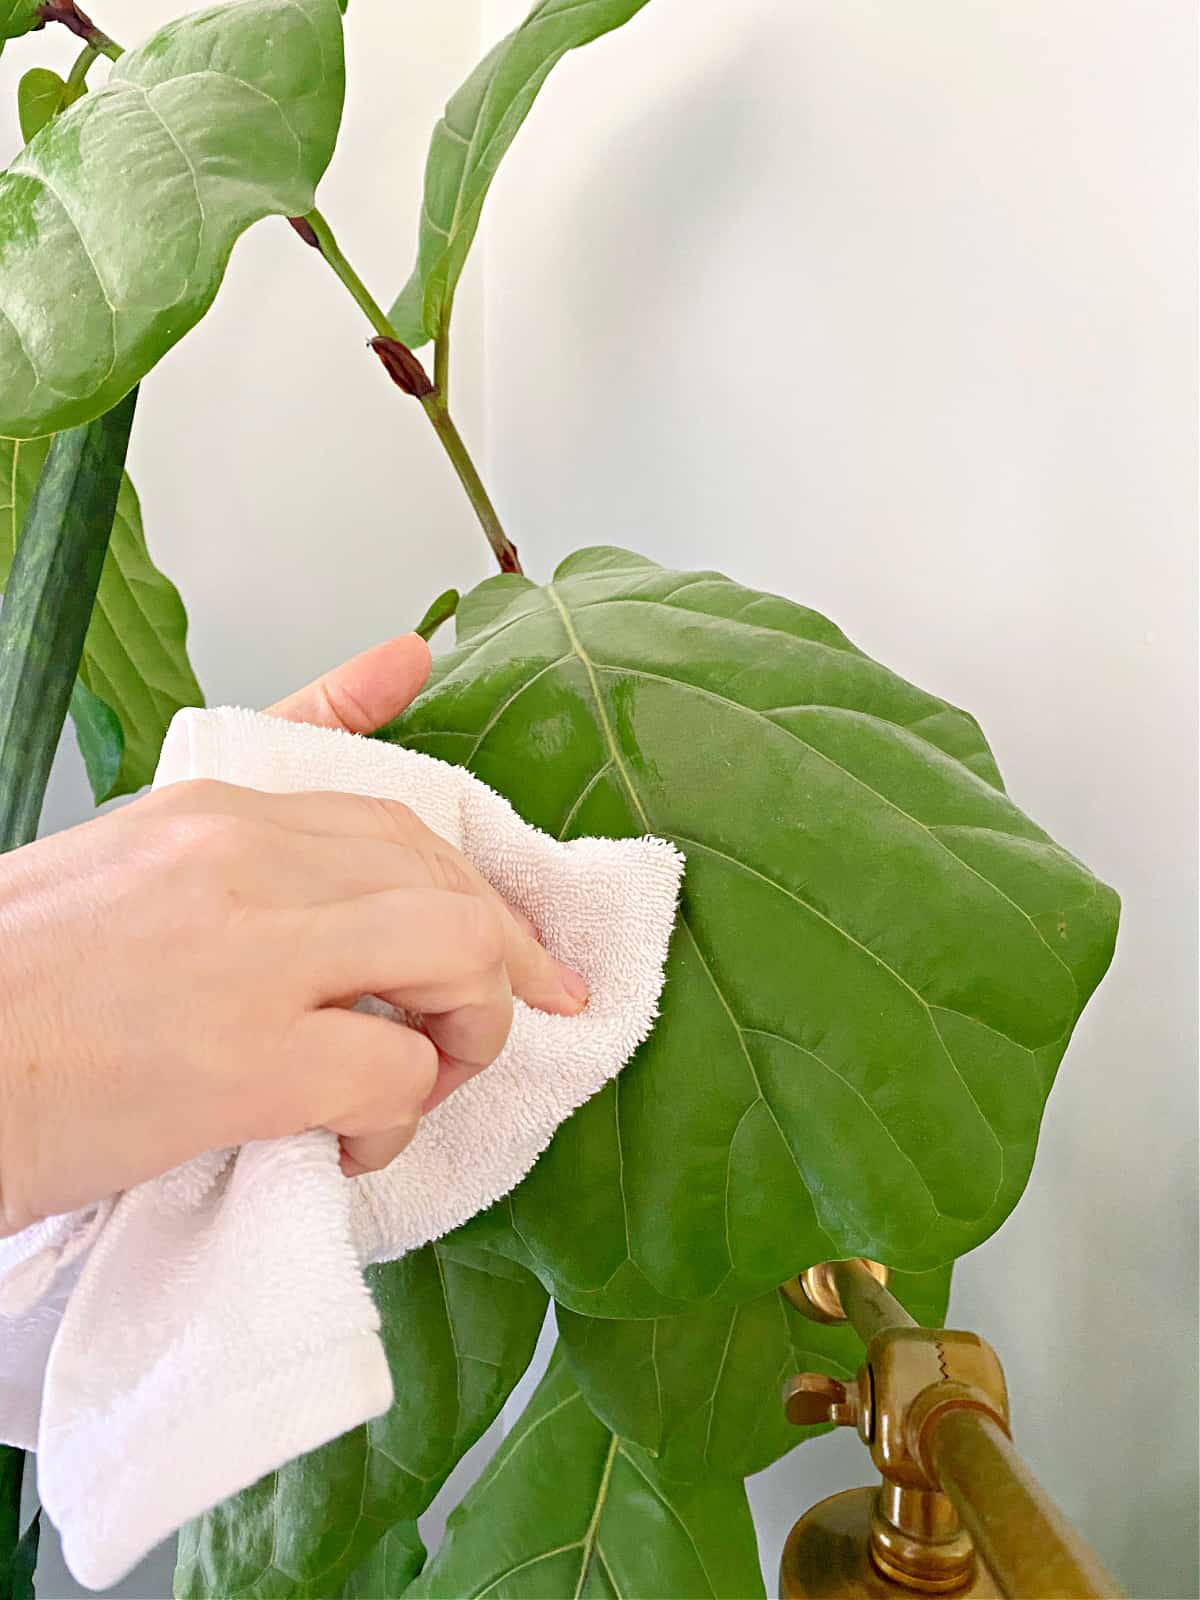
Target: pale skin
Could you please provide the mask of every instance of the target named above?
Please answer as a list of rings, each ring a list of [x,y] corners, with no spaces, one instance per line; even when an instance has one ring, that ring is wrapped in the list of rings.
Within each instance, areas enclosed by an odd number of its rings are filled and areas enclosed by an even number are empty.
[[[347,1176],[383,1167],[409,1142],[422,1114],[497,1057],[509,1033],[514,996],[547,1013],[576,1015],[588,1000],[584,980],[549,956],[526,920],[508,908],[463,857],[399,804],[336,793],[274,796],[211,781],[167,787],[95,820],[0,857],[0,1235],[149,1179],[206,1150],[323,1127],[339,1135]],[[412,634],[369,650],[270,709],[282,718],[369,733],[395,716],[416,696],[430,669],[429,647]],[[379,995],[409,1013],[413,1027],[348,1009],[363,994]]]

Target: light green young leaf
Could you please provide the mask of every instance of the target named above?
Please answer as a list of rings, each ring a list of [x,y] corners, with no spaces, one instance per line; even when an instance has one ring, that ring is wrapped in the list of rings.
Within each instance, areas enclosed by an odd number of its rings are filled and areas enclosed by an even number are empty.
[[[710,1304],[676,1316],[630,1321],[590,1318],[557,1306],[558,1333],[573,1375],[592,1409],[613,1429],[647,1448],[677,1475],[713,1472],[751,1476],[825,1428],[798,1428],[785,1419],[780,1390],[787,1377],[802,1371],[819,1371],[843,1379],[853,1377],[862,1361],[862,1343],[850,1327],[817,1324],[800,1314],[777,1289],[737,1305]],[[952,1271],[949,1266],[921,1275],[894,1273],[889,1286],[922,1326],[943,1325]]]
[[[345,90],[339,0],[239,0],[171,23],[116,63],[108,83],[52,120],[0,176],[0,433],[24,437],[46,434],[100,415],[133,386],[209,309],[238,235],[263,216],[306,212],[334,148]]]
[[[80,667],[80,680],[119,720],[122,737],[121,765],[108,787],[98,787],[110,769],[114,746],[91,704],[73,696],[72,712],[97,802],[117,794],[136,792],[152,778],[164,734],[173,714],[183,706],[204,703],[186,652],[187,617],[176,588],[153,564],[146,545],[137,495],[127,474],[122,481],[114,524]],[[4,584],[26,508],[48,448],[49,439],[16,440],[0,438],[0,589]]]
[[[439,628],[455,614],[460,598],[459,592],[452,587],[443,592],[432,601],[413,631],[427,642],[433,638]]]
[[[491,581],[459,606],[460,645],[437,661],[428,689],[386,736],[469,767],[553,837],[656,835],[675,840],[688,860],[657,1028],[623,1073],[570,1119],[491,1226],[491,1245],[527,1262],[561,1302],[588,1315],[641,1318],[764,1293],[815,1260],[862,1254],[909,1271],[927,1271],[981,1243],[1013,1208],[1030,1171],[1044,1102],[1077,1018],[1112,956],[1118,899],[1011,803],[974,719],[869,659],[820,614],[709,573],[671,572],[631,553],[601,548],[569,557],[548,586]]]
[[[450,1516],[443,1545],[406,1594],[416,1600],[560,1600],[566,1596],[606,1597],[637,1596],[641,1600],[755,1600],[765,1594],[752,1519],[741,1479],[709,1475],[687,1481],[668,1477],[641,1448],[619,1438],[592,1414],[558,1352],[547,1373],[484,1475]]]
[[[413,1520],[426,1509],[453,1466],[490,1424],[531,1359],[548,1300],[533,1276],[504,1259],[461,1246],[451,1237],[370,1272],[396,1395],[390,1411],[268,1476],[187,1526],[181,1535],[175,1595],[190,1600],[327,1600],[364,1564],[389,1529]],[[416,1559],[408,1534],[400,1533],[388,1559],[403,1566]]]
[[[31,67],[22,77],[18,86],[18,116],[23,139],[27,142],[59,112],[68,91],[66,81],[56,72],[46,67]]]
[[[473,239],[491,181],[548,75],[564,54],[624,24],[646,4],[646,0],[539,0],[525,20],[491,50],[454,94],[434,130],[427,160],[416,266],[388,314],[400,340],[414,349],[437,337],[448,322],[456,287]]]

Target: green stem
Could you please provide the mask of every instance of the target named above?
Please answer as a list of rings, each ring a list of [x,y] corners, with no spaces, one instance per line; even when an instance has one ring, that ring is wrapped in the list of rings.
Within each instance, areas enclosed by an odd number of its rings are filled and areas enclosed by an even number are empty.
[[[378,334],[384,337],[395,338],[395,333],[385,313],[372,296],[341,250],[328,223],[319,210],[313,208],[303,219],[310,227],[320,253],[347,289]]]
[[[516,549],[505,533],[489,496],[439,391],[435,389],[420,401],[459,478],[502,572],[522,572]]]
[[[99,28],[74,0],[43,0],[37,9],[37,14],[43,23],[56,22],[64,26],[95,51],[115,61],[124,53],[123,48]]]
[[[435,342],[434,369],[434,386],[448,406],[449,400],[449,323],[450,307],[447,306],[443,320],[443,327]]]
[[[64,98],[69,103],[79,96],[84,86],[89,69],[100,53],[94,45],[89,44],[84,46],[74,63],[66,81],[67,94]]]
[[[417,396],[457,474],[502,572],[522,572],[516,549],[506,535],[491,500],[446,404],[444,385],[448,376],[448,334],[443,333],[435,347],[435,381],[431,392]],[[377,335],[398,345],[402,344],[387,316],[342,252],[328,223],[316,207],[299,220],[298,232],[314,245],[364,313]],[[410,352],[405,355],[420,372],[420,364]],[[423,384],[429,384],[422,372]]]

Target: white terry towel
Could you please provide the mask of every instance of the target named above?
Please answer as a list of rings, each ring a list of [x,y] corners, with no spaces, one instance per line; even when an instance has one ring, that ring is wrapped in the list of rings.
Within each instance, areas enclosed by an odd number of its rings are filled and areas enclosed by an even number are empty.
[[[78,1213],[50,1219],[0,1244],[0,1440],[37,1450],[41,1501],[62,1535],[66,1561],[79,1581],[97,1589],[117,1582],[152,1546],[189,1518],[285,1462],[386,1409],[393,1397],[375,1310],[360,1267],[397,1257],[450,1230],[516,1186],[565,1118],[621,1069],[654,1023],[683,862],[674,847],[658,839],[555,841],[521,820],[508,803],[463,769],[384,743],[236,709],[180,712],[167,735],[155,784],[209,777],[274,792],[334,789],[400,800],[464,853],[504,897],[534,920],[549,950],[585,975],[591,999],[579,1017],[549,1016],[517,1003],[511,1035],[500,1058],[423,1119],[414,1140],[385,1171],[346,1181],[334,1135],[318,1132],[212,1153]]]

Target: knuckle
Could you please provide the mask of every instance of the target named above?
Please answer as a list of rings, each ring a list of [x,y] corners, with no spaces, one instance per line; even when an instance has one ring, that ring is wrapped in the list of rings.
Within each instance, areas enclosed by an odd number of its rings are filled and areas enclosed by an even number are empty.
[[[208,868],[216,863],[241,854],[245,846],[246,825],[239,819],[226,813],[208,811],[183,812],[170,816],[161,829],[160,842],[171,860],[186,863],[196,862]]]
[[[439,1070],[439,1053],[433,1042],[424,1034],[409,1030],[409,1049],[405,1065],[410,1101],[415,1103],[417,1115],[437,1083]]]
[[[470,960],[482,970],[499,966],[504,962],[505,940],[498,913],[493,906],[480,897],[463,897],[460,913],[463,923],[463,933],[465,952]]]
[[[144,796],[140,803],[166,813],[217,811],[226,809],[227,796],[231,786],[215,779],[187,779],[171,783]]]
[[[375,796],[364,797],[372,807],[387,833],[400,840],[405,842],[420,830],[421,825],[412,809],[404,803]]]
[[[514,1009],[511,991],[506,988],[497,1000],[494,1030],[489,1041],[486,1064],[490,1065],[502,1052],[507,1042],[512,1026]]]
[[[417,853],[423,869],[435,889],[455,894],[471,894],[475,888],[471,875],[462,861],[450,853],[431,848],[420,848]]]

